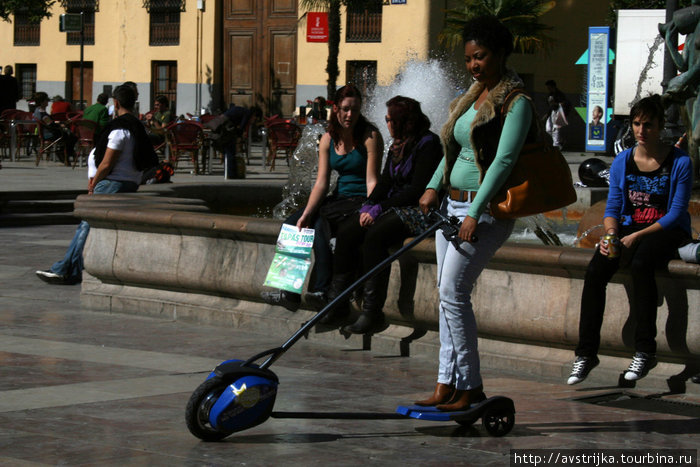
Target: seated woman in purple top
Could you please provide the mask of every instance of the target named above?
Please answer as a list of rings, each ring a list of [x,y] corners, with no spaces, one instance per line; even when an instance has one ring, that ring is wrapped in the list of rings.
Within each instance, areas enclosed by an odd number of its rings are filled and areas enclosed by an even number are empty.
[[[418,201],[443,155],[441,145],[437,135],[429,131],[431,121],[423,114],[419,102],[407,97],[397,96],[388,101],[386,121],[393,143],[390,147],[382,174],[376,186],[359,212],[349,217],[338,226],[334,259],[333,278],[329,299],[337,296],[352,283],[360,257],[362,272],[367,272],[389,256],[388,249],[410,236],[419,234],[428,226],[427,221],[418,208]],[[354,333],[366,333],[374,331],[384,324],[383,307],[386,298],[390,270],[388,269],[364,283],[362,313],[355,323],[344,327],[344,331]],[[336,308],[330,321],[338,321],[348,314],[349,307],[345,304]]]

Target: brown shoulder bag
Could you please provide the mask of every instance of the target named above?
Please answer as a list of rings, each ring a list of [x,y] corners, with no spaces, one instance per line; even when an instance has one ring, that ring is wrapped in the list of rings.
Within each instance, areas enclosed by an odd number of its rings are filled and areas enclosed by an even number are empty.
[[[503,219],[524,217],[559,209],[575,202],[577,198],[568,164],[559,149],[546,143],[540,130],[538,134],[538,142],[525,144],[522,149],[511,173],[502,187],[490,202],[491,214],[496,218]],[[503,124],[508,103],[519,94],[526,94],[522,89],[514,89],[506,98],[501,111],[501,120]],[[533,109],[533,118],[537,118]]]

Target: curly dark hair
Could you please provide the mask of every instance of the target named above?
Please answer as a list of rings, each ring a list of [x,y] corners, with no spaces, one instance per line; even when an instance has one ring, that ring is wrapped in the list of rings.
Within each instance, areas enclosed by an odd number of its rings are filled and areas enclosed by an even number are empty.
[[[484,46],[494,52],[502,52],[504,59],[512,53],[513,49],[514,38],[509,29],[494,16],[486,15],[472,18],[465,23],[462,34],[462,38],[465,43],[473,41],[482,46]]]

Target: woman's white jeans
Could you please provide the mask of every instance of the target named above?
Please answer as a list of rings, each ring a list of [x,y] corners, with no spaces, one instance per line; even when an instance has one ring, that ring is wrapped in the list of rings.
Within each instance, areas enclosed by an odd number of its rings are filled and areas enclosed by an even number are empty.
[[[475,243],[463,242],[457,238],[451,241],[445,238],[441,230],[436,233],[437,279],[440,300],[439,317],[440,342],[438,383],[452,384],[459,390],[472,389],[481,385],[480,365],[477,344],[477,328],[471,300],[471,294],[475,283],[480,274],[496,251],[507,239],[513,230],[514,220],[498,220],[485,212],[480,218],[475,234],[478,239]],[[458,217],[461,221],[465,218],[471,203],[454,201],[448,198],[443,203],[441,209],[444,214]]]

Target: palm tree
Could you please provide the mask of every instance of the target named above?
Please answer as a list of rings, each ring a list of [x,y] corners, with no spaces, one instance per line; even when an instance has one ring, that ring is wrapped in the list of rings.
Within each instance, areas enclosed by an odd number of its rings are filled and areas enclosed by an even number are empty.
[[[496,17],[506,25],[514,36],[514,47],[517,52],[532,52],[538,50],[547,50],[553,43],[553,39],[544,33],[552,28],[539,22],[539,17],[552,9],[557,3],[551,0],[460,0],[458,7],[446,11],[446,25],[438,38],[440,42],[450,48],[455,48],[462,44],[461,33],[466,21],[474,17],[484,15],[491,15]]]
[[[336,90],[336,84],[339,73],[338,61],[341,27],[341,18],[340,11],[342,6],[349,8],[360,8],[378,0],[300,0],[300,6],[305,12],[314,11],[328,11],[328,17],[329,36],[328,45],[328,56],[326,72],[328,73],[327,98],[332,100]]]

